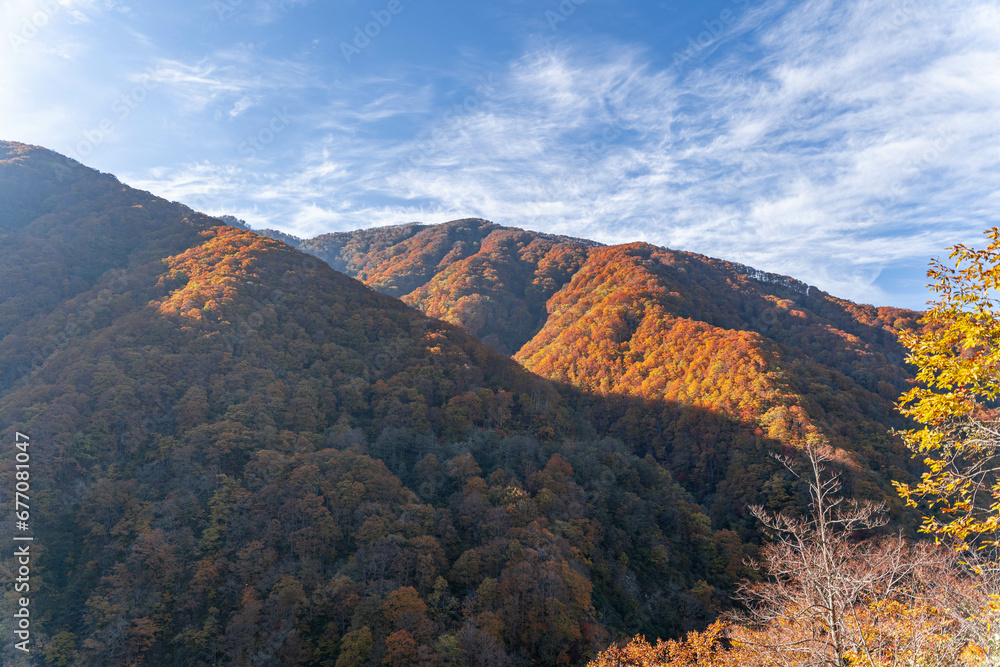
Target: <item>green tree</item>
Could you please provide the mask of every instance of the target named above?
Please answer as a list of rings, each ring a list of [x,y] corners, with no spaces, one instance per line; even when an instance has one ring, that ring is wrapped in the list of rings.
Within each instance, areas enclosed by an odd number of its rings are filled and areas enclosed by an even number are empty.
[[[364,665],[373,646],[372,632],[368,626],[364,626],[359,630],[349,633],[343,637],[341,644],[341,651],[336,663],[336,667],[360,667]]]
[[[62,666],[67,665],[72,656],[72,653],[76,644],[77,636],[73,633],[66,631],[61,631],[55,635],[46,643],[44,651],[45,660],[51,665]]]

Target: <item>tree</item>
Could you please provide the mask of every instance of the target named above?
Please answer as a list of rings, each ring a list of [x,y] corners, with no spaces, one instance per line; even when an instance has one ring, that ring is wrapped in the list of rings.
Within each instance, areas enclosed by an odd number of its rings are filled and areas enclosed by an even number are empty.
[[[696,667],[700,666],[723,667],[751,667],[752,657],[737,649],[725,649],[721,642],[727,626],[724,622],[716,621],[703,632],[689,632],[683,640],[660,640],[654,645],[649,643],[643,636],[639,635],[623,646],[614,645],[605,650],[589,663],[587,667]]]
[[[910,352],[907,361],[918,368],[917,379],[920,384],[900,397],[900,411],[923,426],[903,433],[904,441],[917,455],[923,456],[929,469],[915,485],[897,484],[898,491],[914,508],[922,498],[931,506],[922,529],[933,534],[953,536],[963,545],[983,548],[1000,546],[1000,456],[1000,419],[995,408],[1000,392],[1000,304],[1000,229],[994,228],[985,233],[991,242],[983,251],[956,244],[951,250],[954,268],[935,259],[927,275],[936,281],[931,287],[939,296],[923,318],[924,331],[901,333],[901,340]]]
[[[825,475],[825,464],[833,459],[830,453],[808,449],[809,468],[807,482],[811,500],[809,517],[796,519],[783,513],[771,514],[759,506],[752,507],[751,512],[761,523],[774,542],[764,547],[763,554],[770,580],[743,586],[742,593],[750,608],[747,617],[736,617],[752,626],[788,623],[806,629],[805,637],[798,633],[773,643],[766,641],[759,647],[768,652],[779,650],[788,655],[806,655],[810,664],[841,666],[852,647],[846,627],[851,607],[891,568],[870,568],[866,573],[862,557],[872,557],[887,565],[897,554],[892,549],[882,552],[871,542],[854,542],[851,537],[856,531],[876,528],[886,523],[883,506],[869,504],[846,503],[837,493],[840,489],[839,475]],[[796,478],[802,476],[790,459],[779,458]],[[745,638],[750,643],[756,643],[755,639]]]
[[[346,634],[341,641],[340,652],[335,667],[361,667],[365,665],[373,645],[372,631],[367,625],[360,629]]]
[[[417,643],[411,633],[404,630],[399,630],[386,638],[385,642],[386,650],[381,664],[387,665],[403,667],[407,665],[411,665],[416,661],[417,651]]]
[[[957,610],[955,591],[966,591],[971,585],[949,551],[933,545],[909,545],[902,537],[857,539],[857,533],[886,525],[885,506],[849,501],[838,495],[841,487],[838,474],[828,474],[826,464],[833,459],[828,450],[807,449],[808,466],[804,474],[787,458],[779,459],[791,472],[806,481],[811,499],[809,515],[801,518],[769,513],[759,506],[751,509],[773,541],[762,549],[767,580],[745,584],[741,591],[749,611],[731,614],[730,638],[736,646],[764,658],[764,664],[842,667],[847,665],[920,664],[959,664],[959,656],[970,641],[965,616],[970,609]]]

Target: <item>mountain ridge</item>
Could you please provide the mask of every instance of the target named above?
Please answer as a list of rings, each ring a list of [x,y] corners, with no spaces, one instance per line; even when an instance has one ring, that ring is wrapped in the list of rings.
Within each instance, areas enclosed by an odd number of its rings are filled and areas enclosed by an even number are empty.
[[[0,213],[8,253],[0,258],[0,275],[19,281],[0,286],[0,424],[32,436],[32,523],[39,537],[32,584],[39,586],[37,638],[50,662],[74,665],[179,664],[448,664],[581,664],[618,635],[676,636],[704,625],[727,604],[760,540],[745,505],[801,511],[804,491],[768,454],[829,443],[852,495],[889,501],[902,528],[909,520],[888,485],[916,469],[884,429],[894,421],[886,397],[909,377],[893,360],[895,321],[906,327],[912,316],[756,283],[725,263],[647,245],[600,246],[467,220],[443,231],[429,226],[335,239],[343,266],[365,274],[367,285],[294,248],[135,189],[47,150],[0,143],[0,201],[15,202]],[[525,366],[497,349],[521,340]],[[477,326],[487,345],[446,319]],[[417,308],[372,287],[403,290]]]
[[[0,164],[0,196],[23,203],[8,215],[0,276],[22,268],[25,255],[45,261],[0,299],[9,329],[0,339],[0,360],[9,380],[0,390],[0,423],[32,438],[32,525],[38,538],[32,572],[37,619],[33,635],[50,662],[75,665],[178,664],[332,664],[361,650],[362,663],[395,659],[466,665],[473,657],[501,663],[581,664],[618,633],[676,634],[705,624],[726,600],[748,548],[734,532],[718,531],[662,465],[597,432],[584,418],[572,392],[529,372],[453,325],[430,318],[288,246],[133,189],[79,166],[69,187],[47,168],[52,152],[18,148],[18,159]],[[22,298],[37,291],[53,292],[47,303]],[[13,451],[2,451],[0,461],[13,466]],[[14,648],[5,646],[3,662],[14,662]],[[9,632],[12,613],[0,625]]]
[[[337,233],[333,245],[328,234],[300,242],[299,247],[429,314],[462,327],[539,375],[590,393],[655,400],[718,411],[747,426],[750,436],[742,447],[755,451],[757,432],[802,446],[816,437],[845,452],[864,468],[882,467],[904,477],[915,469],[904,446],[885,432],[907,425],[894,410],[894,401],[910,382],[897,332],[918,327],[920,312],[855,304],[791,278],[731,262],[639,242],[612,246],[579,243],[568,237],[543,238],[534,232],[503,227],[482,219],[464,219],[438,225],[409,224],[401,227]],[[718,499],[719,467],[741,477],[748,460],[740,455],[702,449],[702,464],[689,461],[692,444],[670,445],[685,437],[665,436],[684,415],[680,413],[671,410],[637,437],[624,413],[612,418],[604,412],[605,428],[666,459],[695,498],[713,507],[712,520],[725,527],[739,524],[729,507],[750,501],[746,495],[729,490]],[[557,256],[559,271],[544,272],[545,260]],[[541,274],[548,280],[533,294],[527,290]],[[745,491],[767,483],[763,478],[744,482]]]

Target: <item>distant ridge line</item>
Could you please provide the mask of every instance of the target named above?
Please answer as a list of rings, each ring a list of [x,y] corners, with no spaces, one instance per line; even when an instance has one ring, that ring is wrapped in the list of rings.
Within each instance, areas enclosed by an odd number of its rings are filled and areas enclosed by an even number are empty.
[[[728,262],[736,272],[762,283],[782,286],[794,292],[809,296],[814,287],[803,282],[786,275],[767,272],[750,266],[735,262],[730,261]],[[818,293],[822,294],[822,291],[816,288]]]

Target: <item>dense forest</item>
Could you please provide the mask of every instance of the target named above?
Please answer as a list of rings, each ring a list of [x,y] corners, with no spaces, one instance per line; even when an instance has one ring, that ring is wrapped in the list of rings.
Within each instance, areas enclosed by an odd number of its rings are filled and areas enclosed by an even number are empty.
[[[675,637],[707,627],[753,570],[744,564],[761,549],[761,536],[746,506],[795,511],[808,505],[808,489],[768,455],[828,443],[849,493],[891,502],[895,529],[913,525],[888,483],[912,478],[913,462],[886,430],[901,423],[891,405],[908,378],[895,332],[916,327],[916,312],[856,306],[799,284],[728,263],[640,244],[612,247],[466,220],[439,226],[411,225],[302,240],[269,238],[142,192],[44,149],[0,142],[0,424],[31,436],[37,665],[468,665],[585,664],[619,636]],[[0,462],[12,470],[14,451],[5,447]]]
[[[901,509],[889,481],[907,478],[914,468],[908,452],[887,431],[905,426],[893,404],[909,382],[897,333],[918,328],[919,312],[859,305],[835,297],[790,278],[691,253],[669,250],[642,243],[608,247],[588,241],[508,228],[471,218],[433,226],[415,224],[327,234],[303,241],[264,229],[378,290],[397,297],[428,314],[457,325],[542,376],[579,391],[579,405],[598,432],[622,439],[634,451],[663,461],[711,517],[715,528],[754,531],[745,508],[765,493],[773,507],[798,502],[781,469],[766,455],[774,441],[800,448],[808,440],[822,440],[838,448],[844,466],[874,474],[852,476],[849,491],[859,497],[888,498],[897,514]]]

